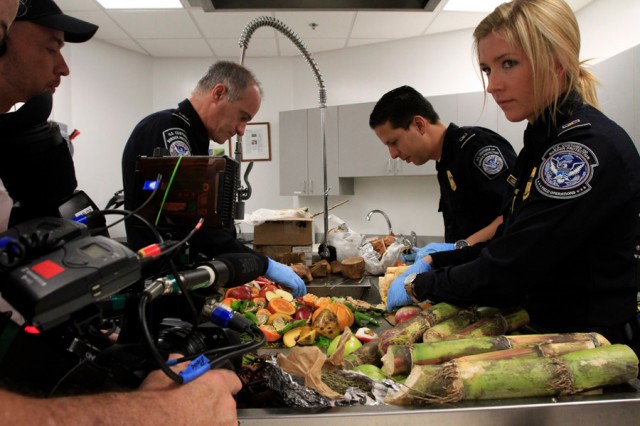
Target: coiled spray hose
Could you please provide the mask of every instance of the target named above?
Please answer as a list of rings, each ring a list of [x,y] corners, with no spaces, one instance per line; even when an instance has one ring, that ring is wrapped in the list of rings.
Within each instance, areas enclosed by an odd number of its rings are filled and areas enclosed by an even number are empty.
[[[324,228],[323,243],[321,246],[319,255],[323,258],[328,258],[330,253],[326,243],[328,236],[328,195],[330,188],[328,188],[325,125],[326,95],[326,90],[322,76],[314,59],[309,52],[302,40],[286,25],[280,21],[270,16],[262,16],[254,19],[247,24],[243,30],[239,40],[239,44],[242,50],[239,64],[243,64],[245,53],[252,35],[259,28],[265,26],[269,26],[277,30],[288,38],[297,48],[306,60],[314,75],[319,91],[319,105],[321,116],[321,134],[323,158],[323,168]],[[241,139],[239,135],[235,153],[237,161],[241,161],[242,157]],[[245,173],[245,182],[247,177]]]

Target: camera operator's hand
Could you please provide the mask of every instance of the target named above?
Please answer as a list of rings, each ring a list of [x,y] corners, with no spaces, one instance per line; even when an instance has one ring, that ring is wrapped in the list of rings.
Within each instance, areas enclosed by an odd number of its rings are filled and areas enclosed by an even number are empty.
[[[163,415],[163,423],[172,424],[187,424],[191,425],[202,424],[231,425],[236,426],[238,422],[235,402],[233,395],[240,391],[242,384],[234,372],[224,369],[218,369],[209,371],[187,384],[179,385],[166,376],[162,371],[156,370],[147,377],[140,387],[140,392],[145,392],[151,397],[158,397],[158,402],[154,409],[167,410]]]
[[[176,383],[160,370],[156,370],[150,373],[140,386],[139,391],[157,395],[157,397],[172,401],[172,404],[162,404],[169,412],[162,414],[174,424],[203,424],[238,425],[236,403],[233,396],[241,390],[242,383],[234,372],[224,369],[215,369],[208,372],[188,383],[180,385]],[[177,372],[185,367],[186,363],[171,368]],[[168,358],[173,359],[178,358],[182,355],[173,354]]]
[[[228,370],[215,370],[209,371],[191,382],[183,385],[175,383],[158,369],[150,374],[139,389],[129,392],[110,392],[91,395],[50,398],[31,398],[0,389],[0,424],[48,424],[80,425],[95,424],[120,426],[124,424],[174,424],[235,426],[238,424],[235,400],[232,396],[241,389],[241,382],[233,372]]]

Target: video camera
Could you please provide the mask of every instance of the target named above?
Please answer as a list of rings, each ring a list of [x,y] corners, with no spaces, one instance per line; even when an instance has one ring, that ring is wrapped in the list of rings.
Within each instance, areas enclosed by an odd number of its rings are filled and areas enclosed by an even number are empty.
[[[220,286],[244,284],[261,274],[261,264],[251,253],[234,253],[188,265],[173,266],[170,274],[154,277],[143,277],[144,264],[165,261],[176,253],[183,241],[166,241],[153,245],[153,249],[134,252],[124,245],[102,235],[92,235],[92,230],[77,221],[55,217],[45,217],[25,222],[0,235],[0,293],[26,320],[20,328],[6,318],[0,319],[0,375],[5,385],[20,384],[46,390],[48,395],[137,387],[151,370],[160,368],[179,384],[191,380],[210,368],[224,367],[238,370],[242,354],[264,345],[264,336],[252,322],[216,303],[211,294]],[[54,381],[42,387],[42,375],[51,375],[51,364],[39,362],[40,368],[23,362],[36,353],[43,354],[61,370]],[[190,367],[177,375],[165,361],[168,353],[183,353],[182,361],[191,361]]]

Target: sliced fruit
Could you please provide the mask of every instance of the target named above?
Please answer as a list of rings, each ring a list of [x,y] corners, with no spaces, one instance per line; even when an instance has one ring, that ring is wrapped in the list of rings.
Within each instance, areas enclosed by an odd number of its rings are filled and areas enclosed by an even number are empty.
[[[231,308],[232,304],[232,302],[237,300],[237,299],[229,297],[225,298],[224,298],[221,303],[222,304],[230,308]]]
[[[290,315],[295,315],[296,309],[292,303],[286,300],[281,297],[277,298],[271,299],[267,305],[267,309],[273,313],[279,312]]]
[[[258,310],[255,314],[258,321],[258,324],[261,325],[267,324],[267,323],[269,319],[272,314],[268,309],[264,308]]]
[[[251,300],[253,296],[251,292],[251,287],[244,285],[233,287],[228,289],[225,294],[225,298],[229,298],[229,297],[241,300]]]
[[[303,327],[300,327],[290,330],[284,334],[283,338],[283,342],[286,347],[290,348],[296,345],[297,341],[299,338],[303,330]]]
[[[356,331],[355,336],[357,339],[364,343],[370,342],[372,340],[378,337],[378,336],[374,331],[367,327],[361,327]]]
[[[309,326],[303,326],[301,333],[297,341],[297,345],[313,345],[316,340],[316,330]]]
[[[260,329],[265,335],[267,342],[275,342],[281,339],[282,336],[281,336],[273,326],[269,325],[262,325],[258,327],[260,328]]]
[[[278,294],[275,290],[271,291],[267,291],[265,294],[265,297],[268,302],[270,302],[270,301],[278,298],[282,298],[282,295]]]
[[[277,289],[273,291],[275,292],[274,293],[281,296],[284,299],[290,302],[293,302],[294,298],[292,294],[289,292],[283,289]]]
[[[273,324],[274,320],[277,318],[282,317],[288,322],[289,322],[293,321],[293,317],[290,315],[282,312],[271,313],[268,319],[267,324]]]

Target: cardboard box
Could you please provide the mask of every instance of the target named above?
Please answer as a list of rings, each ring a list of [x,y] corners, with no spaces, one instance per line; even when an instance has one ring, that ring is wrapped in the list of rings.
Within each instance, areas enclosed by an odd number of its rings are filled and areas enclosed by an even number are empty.
[[[268,221],[260,225],[254,227],[254,246],[261,246],[265,245],[276,246],[305,246],[313,244],[313,219],[309,218],[292,218],[288,219],[281,219],[273,221]]]
[[[302,246],[285,246],[281,245],[277,246],[267,245],[254,245],[255,250],[274,260],[284,264],[299,263],[304,263],[307,265],[311,265],[312,261],[312,245]]]

